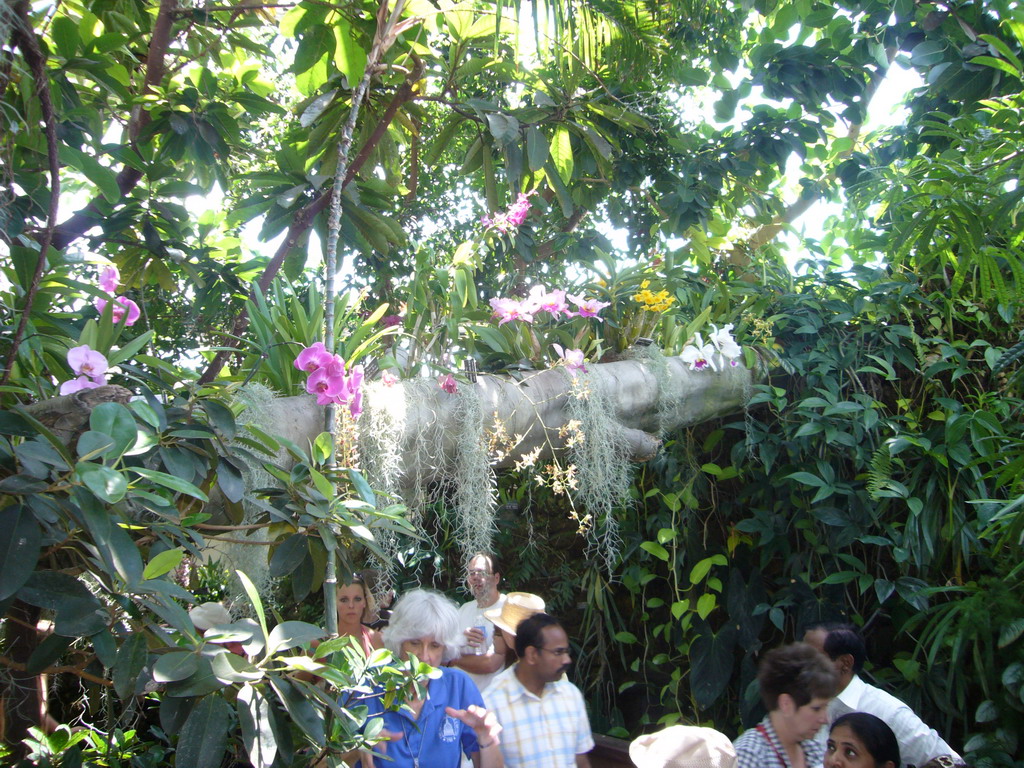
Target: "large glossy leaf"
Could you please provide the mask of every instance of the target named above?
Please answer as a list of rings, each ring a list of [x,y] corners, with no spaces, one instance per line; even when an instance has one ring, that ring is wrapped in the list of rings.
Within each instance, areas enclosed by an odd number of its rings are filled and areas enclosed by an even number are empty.
[[[157,682],[163,683],[184,680],[196,673],[199,667],[199,658],[194,651],[174,651],[159,656],[153,667],[153,679]]]
[[[718,633],[712,633],[709,627],[703,622],[699,622],[700,633],[690,646],[690,687],[696,703],[702,709],[710,707],[725,691],[732,673],[732,657],[736,642],[737,633],[734,625],[730,623],[722,627]]]
[[[264,672],[249,662],[245,658],[230,651],[226,651],[214,655],[211,659],[211,668],[214,674],[223,683],[257,682],[263,678]]]
[[[227,742],[231,719],[230,707],[221,696],[210,695],[203,698],[190,713],[178,737],[175,764],[176,768],[206,768],[220,765],[227,748]]]
[[[90,428],[94,431],[109,435],[114,442],[114,452],[109,458],[115,458],[121,455],[135,444],[138,430],[133,414],[125,407],[119,403],[107,402],[97,406],[90,412]]]
[[[325,636],[325,630],[312,624],[299,621],[286,621],[274,627],[269,636],[268,645],[268,655],[295,647],[308,644]]]
[[[248,684],[244,684],[239,690],[237,698],[237,710],[242,736],[242,742],[251,764],[256,768],[268,768],[275,760],[278,749],[276,736],[271,715],[271,703],[260,690]]]
[[[308,537],[303,534],[293,534],[276,547],[270,561],[270,575],[275,578],[280,578],[293,572],[308,555]]]
[[[125,639],[118,651],[115,664],[112,671],[112,676],[115,692],[123,701],[134,694],[137,679],[145,666],[148,656],[148,651],[145,636],[140,633],[133,633]]]
[[[123,474],[107,466],[90,462],[79,462],[76,466],[76,475],[85,486],[100,499],[109,504],[115,504],[123,499],[128,489],[128,482]]]
[[[292,720],[301,730],[309,741],[318,746],[323,746],[325,739],[324,725],[322,714],[313,706],[309,700],[286,679],[276,676],[269,676],[271,684]]]
[[[39,555],[42,537],[39,525],[30,509],[23,505],[17,504],[0,510],[0,599],[6,598],[18,591],[34,572]]]

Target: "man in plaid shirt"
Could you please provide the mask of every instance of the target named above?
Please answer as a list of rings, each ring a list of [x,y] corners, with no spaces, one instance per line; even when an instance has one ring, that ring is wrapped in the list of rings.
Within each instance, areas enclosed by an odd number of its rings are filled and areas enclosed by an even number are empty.
[[[565,673],[572,661],[566,632],[553,617],[543,612],[521,621],[516,628],[515,647],[520,660],[512,667],[501,673],[483,693],[487,709],[494,712],[502,727],[501,748],[507,768],[591,768],[587,753],[593,749],[594,743],[582,695],[576,686],[565,678]]]

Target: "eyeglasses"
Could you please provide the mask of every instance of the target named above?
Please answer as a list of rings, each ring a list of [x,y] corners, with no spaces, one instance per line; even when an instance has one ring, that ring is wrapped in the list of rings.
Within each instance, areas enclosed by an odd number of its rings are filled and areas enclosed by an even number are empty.
[[[472,577],[476,576],[480,576],[480,577],[493,575],[492,573],[484,570],[475,569],[467,570],[467,576]]]
[[[563,647],[564,648],[549,649],[541,647],[538,647],[538,651],[551,653],[552,655],[557,656],[564,657],[569,656],[571,652],[569,648]]]

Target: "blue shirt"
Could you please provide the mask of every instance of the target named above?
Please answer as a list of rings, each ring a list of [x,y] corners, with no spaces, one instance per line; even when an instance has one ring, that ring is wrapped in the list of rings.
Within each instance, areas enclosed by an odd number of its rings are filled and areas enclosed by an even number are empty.
[[[474,731],[459,720],[446,714],[445,707],[450,706],[456,709],[465,709],[470,705],[483,706],[483,700],[478,689],[465,672],[452,668],[441,668],[441,677],[430,680],[425,701],[417,719],[413,719],[408,711],[384,711],[381,699],[377,697],[366,701],[369,708],[368,721],[376,717],[383,718],[383,728],[390,732],[404,735],[401,739],[387,742],[386,756],[394,762],[375,761],[380,765],[397,768],[458,768],[463,754],[469,755],[480,750]]]

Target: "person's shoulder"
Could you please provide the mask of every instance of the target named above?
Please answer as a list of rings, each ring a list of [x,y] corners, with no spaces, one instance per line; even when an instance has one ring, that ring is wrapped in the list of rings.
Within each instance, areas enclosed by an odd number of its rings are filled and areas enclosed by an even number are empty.
[[[472,608],[473,610],[477,605],[476,599],[472,599],[468,601],[463,603],[459,607],[459,612],[467,611]]]
[[[883,689],[863,681],[863,687],[857,702],[861,711],[871,713],[883,719],[896,714],[902,710],[912,713],[911,707],[891,693]]]
[[[735,739],[733,743],[736,750],[738,751],[742,749],[748,751],[756,749],[760,747],[763,740],[757,730],[757,726],[752,726],[746,730]]]

